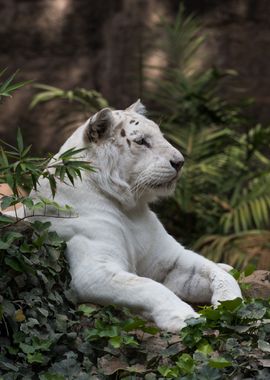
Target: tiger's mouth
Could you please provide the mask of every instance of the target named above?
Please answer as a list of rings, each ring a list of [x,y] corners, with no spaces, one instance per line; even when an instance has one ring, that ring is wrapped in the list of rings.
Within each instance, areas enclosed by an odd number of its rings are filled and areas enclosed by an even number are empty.
[[[156,189],[163,188],[170,188],[175,185],[179,177],[179,175],[177,174],[172,177],[174,178],[172,178],[168,181],[163,181],[154,185],[150,186],[153,188],[158,188]]]
[[[152,176],[151,180],[139,182],[133,186],[132,190],[141,196],[144,192],[148,193],[150,192],[153,196],[157,195],[158,197],[159,195],[163,196],[171,194],[175,189],[177,182],[179,178],[179,172],[169,176],[159,177],[153,178]]]

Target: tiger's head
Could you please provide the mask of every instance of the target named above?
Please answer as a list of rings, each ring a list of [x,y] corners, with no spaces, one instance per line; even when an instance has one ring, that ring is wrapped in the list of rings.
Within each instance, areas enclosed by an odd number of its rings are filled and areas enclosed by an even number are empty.
[[[170,144],[164,137],[157,124],[145,116],[145,108],[139,100],[125,110],[112,110],[105,108],[95,114],[81,127],[71,137],[61,150],[73,146],[86,147],[85,156],[95,168],[95,172],[90,174],[90,178],[100,190],[109,196],[116,199],[126,207],[133,208],[139,201],[150,202],[159,197],[169,195],[173,192],[182,167],[184,163],[184,159],[181,153]]]

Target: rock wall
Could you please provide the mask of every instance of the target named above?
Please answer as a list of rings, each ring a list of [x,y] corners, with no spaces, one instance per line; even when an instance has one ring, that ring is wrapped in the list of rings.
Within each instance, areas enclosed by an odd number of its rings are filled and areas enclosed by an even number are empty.
[[[32,79],[36,82],[44,83],[68,89],[76,86],[95,89],[101,92],[114,107],[126,107],[139,96],[140,88],[137,78],[140,71],[140,46],[145,18],[149,13],[155,2],[151,0],[147,2],[140,0],[100,0],[96,2],[84,0],[15,0],[0,0],[1,17],[0,32],[0,67],[8,67],[10,73],[20,68],[18,79]],[[13,99],[7,100],[1,109],[0,120],[0,137],[12,142],[14,138],[17,127],[21,127],[26,140],[34,145],[35,150],[42,153],[48,150],[55,151],[63,140],[64,131],[57,128],[55,121],[56,107],[65,107],[67,114],[72,106],[60,103],[48,104],[29,112],[28,107],[34,90],[29,86],[15,93]]]
[[[159,14],[168,12],[172,15],[177,11],[178,1],[146,0],[101,0],[97,1],[81,0],[0,0],[0,68],[8,67],[10,73],[20,68],[18,79],[29,79],[68,89],[77,86],[95,89],[102,92],[113,107],[125,107],[139,96],[143,97],[141,71],[142,60],[147,57],[144,49],[149,30],[157,20]],[[203,65],[214,64],[219,67],[236,69],[239,73],[238,78],[224,83],[223,92],[230,98],[242,96],[245,89],[248,96],[254,96],[257,101],[253,116],[259,120],[266,121],[270,120],[269,101],[270,67],[268,63],[270,56],[269,44],[270,38],[269,22],[270,3],[266,0],[186,0],[187,12],[196,12],[203,21],[204,29],[208,34]],[[13,142],[16,128],[21,127],[28,143],[33,143],[36,152],[56,151],[68,132],[55,121],[56,108],[63,107],[64,112],[69,113],[72,107],[68,104],[54,103],[39,107],[32,111],[27,110],[34,90],[29,87],[19,91],[1,107],[0,120],[0,137]]]
[[[238,73],[238,77],[226,82],[223,89],[229,98],[237,98],[245,96],[252,97],[256,100],[252,115],[256,121],[261,121],[265,123],[270,123],[270,67],[269,63],[270,57],[270,2],[266,0],[228,0],[224,1],[212,0],[202,0],[200,1],[188,0],[186,4],[189,11],[195,11],[202,19],[207,36],[206,48],[209,53],[208,58],[208,62],[224,69],[235,69]]]

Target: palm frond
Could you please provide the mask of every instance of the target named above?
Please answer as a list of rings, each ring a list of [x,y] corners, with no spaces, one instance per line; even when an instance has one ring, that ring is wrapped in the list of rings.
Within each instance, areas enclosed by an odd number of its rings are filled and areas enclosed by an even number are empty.
[[[43,84],[37,84],[33,87],[41,91],[34,96],[30,105],[30,109],[36,107],[38,104],[47,102],[53,100],[57,99],[68,100],[68,101],[78,103],[86,108],[88,112],[95,112],[102,108],[109,106],[106,100],[101,94],[94,90],[88,90],[81,88],[76,88],[72,90],[64,90],[60,88],[55,87]]]
[[[227,235],[210,235],[201,237],[193,246],[194,249],[200,252],[205,256],[217,262],[225,262],[231,265],[239,268],[243,268],[250,263],[254,263],[261,268],[268,269],[270,265],[270,230],[250,230],[250,231]]]

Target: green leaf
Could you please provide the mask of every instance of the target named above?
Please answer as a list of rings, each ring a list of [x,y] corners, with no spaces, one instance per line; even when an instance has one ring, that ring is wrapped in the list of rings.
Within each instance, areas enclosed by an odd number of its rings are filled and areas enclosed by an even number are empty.
[[[1,209],[4,210],[13,204],[14,200],[16,203],[17,199],[12,196],[3,196],[3,198],[1,198]],[[19,202],[19,199],[18,201]]]
[[[31,210],[33,208],[34,204],[33,200],[31,200],[33,199],[29,197],[25,197],[22,201],[22,202],[25,206]]]
[[[113,337],[109,339],[109,343],[113,346],[111,347],[117,348],[121,347],[122,341],[122,337],[120,336],[116,336],[114,337]]]
[[[222,357],[216,357],[218,358],[213,358],[209,360],[209,365],[214,368],[218,368],[221,369],[227,367],[232,366],[232,362],[229,361]]]
[[[30,364],[35,363],[40,363],[40,364],[44,363],[44,358],[43,354],[39,352],[34,352],[36,353],[31,354],[33,353],[28,353],[27,356],[27,360]]]
[[[38,220],[35,220],[35,221],[31,223],[31,225],[34,229],[35,231],[39,233],[43,233],[48,230],[51,226],[51,223],[49,222],[42,222]]]
[[[247,276],[251,275],[254,271],[255,271],[256,267],[254,264],[251,264],[247,265],[247,266],[244,271],[244,275]]]
[[[237,314],[240,318],[245,319],[253,319],[257,320],[263,318],[266,312],[266,307],[265,307],[258,302],[254,302],[254,303],[247,304],[243,306],[240,310],[238,310]]]
[[[22,136],[20,128],[18,128],[17,133],[17,144],[19,153],[22,155],[24,149],[24,145]]]
[[[48,175],[49,185],[50,183],[50,189],[53,197],[55,197],[57,185],[56,186],[56,181],[53,175],[49,174],[51,175]]]
[[[13,218],[5,215],[0,215],[0,223],[7,224],[12,224],[16,222],[17,221]]]
[[[260,340],[259,338],[258,343],[258,348],[264,352],[266,352],[270,353],[270,343],[263,340]]]
[[[143,329],[145,326],[145,321],[139,318],[133,318],[126,321],[125,322],[123,326],[124,331],[129,332],[138,329]]]
[[[96,311],[96,309],[88,305],[82,304],[78,306],[78,312],[80,312],[87,317],[89,317],[92,313]]]
[[[27,354],[32,353],[33,353],[37,350],[31,345],[29,345],[24,343],[20,343],[19,345],[22,351]]]
[[[46,374],[39,375],[39,379],[42,380],[64,380],[66,379],[63,375],[55,373],[47,372],[49,373],[44,373]]]
[[[157,369],[161,375],[167,378],[175,378],[179,376],[179,370],[176,368],[170,368],[166,366],[159,366]]]
[[[240,307],[244,301],[239,297],[232,300],[222,301],[221,302],[221,306],[226,310],[230,311],[234,311]]]
[[[136,339],[132,336],[124,336],[122,337],[123,343],[126,345],[133,346],[137,347],[135,346],[139,346],[139,344]]]
[[[101,331],[100,330],[98,335],[101,337],[116,337],[120,335],[119,327],[117,326],[112,325],[104,328]]]
[[[145,326],[141,328],[142,331],[152,335],[155,335],[160,332],[160,329],[154,326]]]
[[[48,339],[40,338],[36,336],[35,335],[32,339],[32,343],[35,350],[49,351],[50,348],[52,344],[52,341]],[[46,318],[48,316],[48,312],[47,314],[43,313],[42,312],[43,316],[45,314]],[[40,311],[40,308],[39,309]]]
[[[230,270],[229,273],[237,280],[239,280],[241,274],[242,273],[234,268]]]
[[[71,148],[62,153],[59,157],[59,159],[60,159],[64,160],[69,159],[82,152],[86,150],[86,148],[83,148],[77,149],[74,147],[72,148]]]
[[[9,317],[14,318],[16,311],[16,310],[13,304],[10,300],[5,300],[5,298],[2,304],[3,306],[3,311],[4,315]]]
[[[205,340],[203,341],[201,341],[198,346],[196,351],[200,352],[207,356],[208,355],[212,353],[213,351],[213,349],[211,345]]]
[[[11,268],[18,272],[23,272],[23,268],[21,264],[18,260],[17,258],[13,257],[6,256],[4,260],[6,265],[7,265]]]
[[[216,321],[220,319],[220,317],[221,313],[219,309],[215,309],[211,307],[207,307],[200,311],[200,313],[208,319],[211,320]]]
[[[0,368],[5,368],[3,369],[10,370],[16,372],[20,371],[19,370],[18,366],[15,366],[14,364],[7,360],[3,361],[2,362],[0,357]],[[5,380],[4,378],[1,379]]]
[[[10,247],[11,243],[9,242],[5,242],[2,240],[0,240],[0,250],[6,250]]]
[[[191,374],[194,372],[194,368],[195,364],[193,359],[189,354],[185,353],[181,355],[176,362],[176,364],[179,368],[183,374]]]

